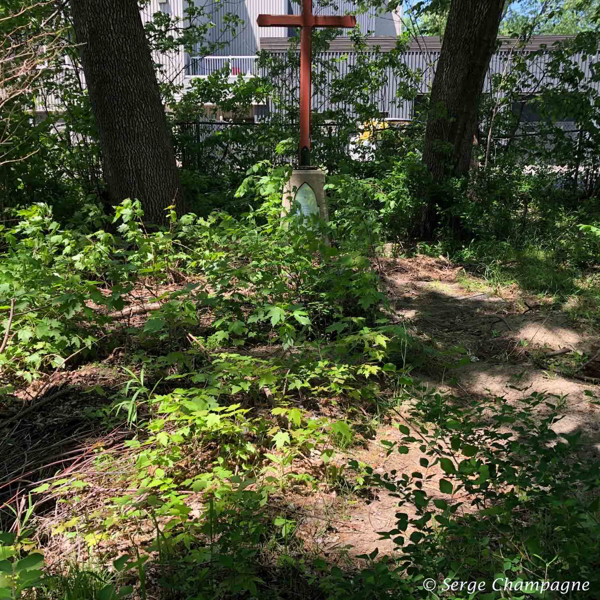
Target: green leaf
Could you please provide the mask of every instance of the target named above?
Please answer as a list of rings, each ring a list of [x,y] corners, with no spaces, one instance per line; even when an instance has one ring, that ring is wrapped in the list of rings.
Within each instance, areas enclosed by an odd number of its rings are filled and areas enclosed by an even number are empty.
[[[191,487],[192,491],[197,492],[201,491],[205,489],[209,486],[209,482],[208,482],[204,480],[198,480],[193,483]]]
[[[7,588],[0,588],[0,599],[9,599],[13,598],[11,590]]]
[[[43,563],[44,559],[44,555],[37,553],[33,553],[17,562],[15,566],[15,572],[18,572],[34,568],[39,564]]]
[[[291,422],[298,427],[301,423],[302,419],[302,413],[299,409],[295,408],[291,409],[288,413],[288,417]]]
[[[218,343],[219,343],[227,339],[229,339],[229,332],[221,330],[216,332],[211,336],[210,337],[211,341]]]
[[[307,312],[303,310],[297,310],[293,312],[293,317],[302,325],[310,325],[311,322],[307,315]]]
[[[12,564],[10,561],[6,560],[2,560],[1,562],[0,560],[0,572],[12,573],[13,569],[12,568]]]
[[[387,346],[387,342],[389,338],[386,337],[380,334],[379,334],[375,336],[375,345],[378,345],[384,348],[388,347]]]
[[[221,422],[221,416],[215,413],[209,413],[206,419],[206,423],[207,427],[211,428],[217,425]]]
[[[25,327],[21,329],[17,332],[17,337],[19,341],[28,342],[32,339],[34,335],[34,331],[29,327]]]
[[[288,433],[283,431],[279,431],[273,438],[274,441],[277,449],[280,449],[285,445],[290,443],[290,437]]]
[[[0,545],[0,560],[4,560],[5,559],[10,558],[16,555],[16,551],[13,547],[9,546]]]
[[[132,586],[125,586],[120,589],[118,593],[118,597],[121,598],[130,594],[134,591]]]
[[[349,426],[346,422],[339,420],[341,421],[337,421],[331,425],[331,430],[342,437],[346,440],[352,440],[352,431]]]
[[[451,460],[447,458],[441,458],[440,460],[440,464],[443,471],[448,474],[455,474],[456,472],[455,466]]]
[[[462,448],[462,452],[465,456],[470,457],[472,457],[476,455],[478,451],[477,447],[473,445],[469,444],[464,444]]]
[[[489,466],[487,465],[482,465],[479,470],[480,476],[478,480],[478,484],[483,484],[489,477]]]
[[[329,333],[335,332],[339,334],[340,333],[341,333],[348,328],[348,323],[336,322],[326,328],[326,332]]]
[[[276,383],[277,379],[275,374],[271,372],[266,372],[261,375],[259,382],[259,387],[261,388],[267,386],[272,385]]]
[[[273,305],[267,313],[267,317],[270,317],[271,324],[274,328],[278,323],[285,321],[285,311],[279,307]]]
[[[434,499],[433,501],[435,506],[439,509],[444,510],[448,508],[448,505],[446,501],[441,499]]]
[[[531,536],[525,541],[525,545],[529,551],[533,554],[542,554],[542,546],[539,537],[535,536]]]
[[[106,584],[100,591],[97,596],[98,600],[115,600],[116,596],[116,592],[114,586],[111,584]]]
[[[424,538],[424,534],[415,531],[410,535],[410,539],[413,543],[417,544]]]
[[[161,318],[152,318],[147,321],[144,327],[144,332],[149,333],[155,333],[162,330],[166,325],[166,321]]]
[[[24,585],[31,586],[36,582],[42,577],[43,573],[40,569],[34,569],[21,572],[19,579],[20,584]]]
[[[12,545],[16,539],[16,535],[12,533],[4,532],[0,532],[0,543],[7,545]]]
[[[74,480],[70,485],[71,488],[80,489],[81,489],[89,485],[89,484],[83,481],[79,480]]]
[[[130,556],[128,555],[124,555],[112,562],[114,566],[117,571],[122,571],[125,566],[126,563],[130,560]]]
[[[441,478],[439,486],[441,492],[447,494],[452,494],[453,492],[453,487],[450,481]]]

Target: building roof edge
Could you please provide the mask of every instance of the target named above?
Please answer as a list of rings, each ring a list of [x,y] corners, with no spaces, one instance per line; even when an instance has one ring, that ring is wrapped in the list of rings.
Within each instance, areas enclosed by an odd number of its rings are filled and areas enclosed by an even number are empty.
[[[441,50],[441,38],[437,36],[420,36],[409,41],[407,51],[436,52]],[[525,47],[526,50],[533,51],[538,50],[544,47],[550,48],[555,44],[567,39],[571,39],[575,36],[540,35],[532,37]],[[260,49],[272,52],[284,52],[288,49],[293,38],[287,37],[260,37]],[[398,40],[395,36],[366,37],[364,41],[369,48],[379,47],[382,52],[389,52],[395,48]],[[340,36],[330,42],[330,52],[351,52],[354,48],[352,40],[345,36]],[[508,37],[498,37],[502,48],[510,48],[518,40]]]

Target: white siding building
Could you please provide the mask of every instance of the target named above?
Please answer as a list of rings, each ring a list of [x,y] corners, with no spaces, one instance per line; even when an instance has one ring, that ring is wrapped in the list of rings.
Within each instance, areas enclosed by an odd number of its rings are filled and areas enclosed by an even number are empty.
[[[212,4],[206,0],[194,0],[196,6],[207,6],[207,18],[214,26],[209,30],[206,41],[210,43],[224,43],[223,47],[215,51],[212,56],[202,56],[195,53],[188,54],[182,50],[167,54],[156,55],[154,60],[164,65],[166,75],[169,80],[183,85],[187,77],[206,76],[230,62],[233,75],[251,73],[255,55],[260,50],[261,38],[286,38],[294,34],[289,28],[281,27],[260,28],[256,21],[260,14],[300,14],[301,5],[291,0],[223,0]],[[362,33],[374,36],[396,36],[402,32],[402,11],[377,14],[374,9],[366,13],[355,15]],[[142,18],[144,22],[151,21],[155,13],[161,12],[180,19],[185,19],[188,0],[151,0],[142,10]],[[356,4],[348,0],[339,0],[336,5],[322,8],[314,2],[314,14],[331,15],[343,15],[356,13]],[[226,28],[229,15],[236,15],[244,24],[236,28],[235,34],[222,35]]]

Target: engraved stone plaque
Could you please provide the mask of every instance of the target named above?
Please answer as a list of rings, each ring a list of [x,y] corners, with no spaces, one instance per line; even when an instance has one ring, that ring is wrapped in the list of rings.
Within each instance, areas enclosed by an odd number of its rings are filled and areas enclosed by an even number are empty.
[[[320,213],[315,193],[311,186],[307,183],[303,183],[297,191],[294,200],[298,204],[297,213],[306,217],[313,215],[319,215]]]

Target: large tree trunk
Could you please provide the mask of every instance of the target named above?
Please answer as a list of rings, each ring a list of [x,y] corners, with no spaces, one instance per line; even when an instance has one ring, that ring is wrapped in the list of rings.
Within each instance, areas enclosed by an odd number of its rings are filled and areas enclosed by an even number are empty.
[[[163,223],[166,217],[165,208],[174,204],[179,214],[183,212],[183,195],[172,142],[149,49],[136,0],[71,0],[73,19],[92,108],[99,132],[99,139],[104,159],[105,177],[111,199],[116,204],[127,198],[141,200],[147,222]]]
[[[426,129],[423,159],[436,184],[452,176],[460,176],[468,174],[471,163],[472,146],[477,129],[477,111],[487,70],[496,45],[497,34],[503,11],[505,0],[452,0],[440,56],[437,66],[431,92],[430,108]],[[423,234],[430,233],[437,220],[434,211],[436,197],[431,197],[423,214],[421,229]]]

